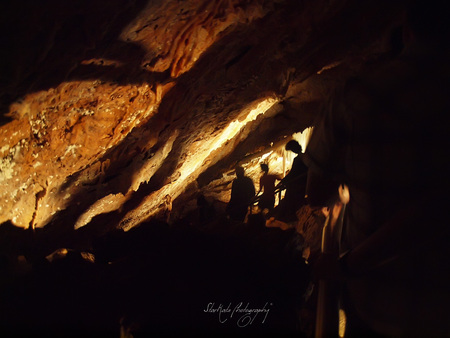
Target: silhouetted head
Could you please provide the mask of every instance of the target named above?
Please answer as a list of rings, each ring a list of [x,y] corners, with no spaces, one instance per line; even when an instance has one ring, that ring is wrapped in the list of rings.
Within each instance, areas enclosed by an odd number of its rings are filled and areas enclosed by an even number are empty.
[[[286,150],[291,151],[297,154],[300,154],[302,152],[302,148],[300,144],[295,140],[292,140],[288,142],[285,147]]]
[[[268,165],[264,163],[261,163],[260,166],[261,170],[265,172],[266,173],[268,173],[269,169]]]
[[[235,170],[236,174],[236,175],[238,178],[246,176],[245,175],[245,171],[243,167],[239,166],[237,166]]]

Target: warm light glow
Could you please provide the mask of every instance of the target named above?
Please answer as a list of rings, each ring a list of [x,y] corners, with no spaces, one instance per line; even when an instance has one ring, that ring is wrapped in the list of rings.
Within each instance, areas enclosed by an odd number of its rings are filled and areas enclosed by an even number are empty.
[[[263,162],[269,165],[269,173],[278,175],[284,177],[291,168],[295,154],[284,149],[285,145],[290,139],[294,138],[306,147],[308,141],[312,131],[312,128],[306,128],[303,132],[292,135],[286,138],[285,142],[280,142],[277,147],[273,148],[273,143],[270,144],[271,148],[267,149],[267,152],[262,152],[260,156],[251,155],[249,160],[245,160],[240,164],[244,167],[246,175],[252,179],[258,192],[259,187],[259,180],[262,174],[259,164]],[[230,184],[231,188],[231,182],[234,178],[234,170],[224,172],[221,177],[211,182],[206,188],[210,197],[223,203],[227,203],[230,198],[230,190],[223,190],[224,184]],[[275,206],[277,206],[279,202],[279,194],[276,194],[275,202]],[[284,189],[281,193],[281,198],[283,198],[285,192]]]
[[[127,198],[123,194],[119,193],[120,194],[110,194],[98,200],[84,213],[78,218],[76,224],[75,222],[74,229],[76,230],[84,226],[90,222],[92,218],[100,214],[114,211],[118,209],[126,202]]]
[[[174,141],[175,141],[179,134],[179,130],[175,130],[170,136],[162,148],[157,151],[150,159],[146,161],[144,165],[140,164],[141,160],[139,158],[137,165],[141,167],[139,171],[135,174],[133,176],[131,188],[133,191],[137,191],[140,185],[144,182],[148,182],[149,180],[160,167],[172,149]]]
[[[263,155],[262,154],[260,161],[262,162],[267,158],[274,152],[272,151],[271,151],[267,153]]]
[[[317,72],[318,76],[319,75],[325,71],[332,69],[338,66],[343,62],[341,61],[334,61],[336,62],[331,62],[333,63],[327,65],[323,67],[318,71]]]
[[[339,309],[339,333],[338,333],[341,338],[345,336],[346,321],[346,317],[345,313],[343,309]]]
[[[275,104],[279,100],[271,97],[263,100],[256,104],[255,108],[251,109],[245,118],[233,121],[222,131],[209,139],[205,139],[196,143],[189,145],[192,151],[187,151],[187,156],[182,165],[178,170],[179,176],[159,190],[146,198],[138,209],[131,212],[125,216],[121,223],[122,228],[126,231],[130,229],[146,218],[150,217],[160,211],[160,206],[163,207],[162,203],[163,197],[167,195],[171,196],[172,201],[180,195],[188,185],[196,179],[200,173],[201,166],[209,156],[216,150],[220,148],[223,144],[232,139],[239,133],[246,124],[256,119],[259,115],[263,114]]]
[[[312,136],[313,128],[314,127],[309,127],[300,132],[296,133],[292,135],[293,139],[297,141],[301,146],[302,148],[302,152],[304,153],[311,137]]]
[[[198,146],[200,146],[196,153],[187,158],[180,169],[181,176],[177,181],[178,185],[182,183],[203,164],[204,160],[215,150],[221,147],[226,142],[230,140],[236,136],[246,124],[256,119],[260,115],[264,113],[278,101],[273,98],[269,98],[257,104],[256,108],[252,109],[245,119],[241,121],[237,120],[233,121],[218,135],[209,140],[205,140]]]
[[[117,194],[110,194],[98,200],[92,205],[80,216],[74,226],[75,231],[87,224],[97,215],[114,211],[118,209],[131,197],[130,192],[123,196],[122,192]],[[169,138],[163,147],[156,152],[142,167],[137,174],[133,175],[132,182],[129,192],[131,191],[137,191],[140,185],[144,182],[148,181],[152,176],[160,167],[163,162],[172,149],[173,143],[178,135],[178,131],[175,131]],[[141,161],[138,157],[137,162]]]

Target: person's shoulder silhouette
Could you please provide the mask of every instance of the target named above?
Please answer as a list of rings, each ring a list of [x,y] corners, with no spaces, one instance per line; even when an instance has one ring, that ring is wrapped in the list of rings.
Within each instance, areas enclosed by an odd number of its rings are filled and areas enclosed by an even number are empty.
[[[249,177],[245,176],[245,171],[243,167],[239,166],[235,169],[236,173],[236,179],[232,182],[231,198],[229,203],[227,207],[227,212],[231,218],[238,220],[243,220],[248,210],[248,206],[251,204],[252,200],[255,195],[255,190],[253,182]]]

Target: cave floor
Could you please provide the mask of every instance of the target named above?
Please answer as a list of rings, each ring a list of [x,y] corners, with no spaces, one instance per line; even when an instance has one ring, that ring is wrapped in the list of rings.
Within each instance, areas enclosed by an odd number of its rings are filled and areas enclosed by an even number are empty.
[[[85,260],[75,251],[71,251],[64,258],[32,268],[29,272],[2,281],[0,330],[5,334],[20,336],[120,336],[124,337],[155,336],[259,336],[307,336],[311,332],[304,297],[309,281],[309,268],[301,257],[298,234],[294,231],[268,228],[260,224],[231,223],[224,219],[219,219],[205,226],[176,224],[169,227],[166,223],[150,222],[128,232],[113,232],[94,241],[95,264]]]

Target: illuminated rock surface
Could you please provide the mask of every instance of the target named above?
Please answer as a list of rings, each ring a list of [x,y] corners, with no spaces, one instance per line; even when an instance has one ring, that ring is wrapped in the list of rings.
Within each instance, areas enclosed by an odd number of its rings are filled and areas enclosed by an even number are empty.
[[[117,226],[128,228],[163,211],[165,195],[174,203],[218,178],[247,156],[269,148],[270,144],[310,126],[321,102],[335,82],[340,82],[366,62],[386,51],[386,40],[396,23],[396,7],[377,3],[362,6],[355,1],[325,1],[312,4],[295,1],[136,1],[124,5],[119,1],[96,0],[66,6],[52,0],[41,6],[30,1],[3,6],[3,24],[16,27],[5,40],[6,63],[3,63],[2,102],[3,124],[0,128],[1,183],[0,222],[11,221],[15,226],[41,228],[51,223],[57,224],[71,222],[75,228],[86,226],[99,214],[114,213]],[[195,181],[202,173],[203,180],[199,186]]]
[[[323,102],[336,85],[378,60],[391,57],[398,46],[392,43],[401,21],[400,9],[391,1],[340,1],[258,0],[198,1],[156,0],[145,1],[87,0],[70,2],[51,0],[40,2],[25,0],[0,4],[3,60],[1,64],[0,187],[0,227],[34,228],[45,231],[43,256],[61,247],[90,248],[95,237],[115,228],[129,230],[148,220],[163,219],[175,222],[195,209],[196,196],[200,191],[217,206],[227,202],[236,164],[242,164],[255,181],[260,173],[258,166],[261,156],[270,153],[271,168],[281,173],[288,166],[280,160],[286,139],[311,126]]]

